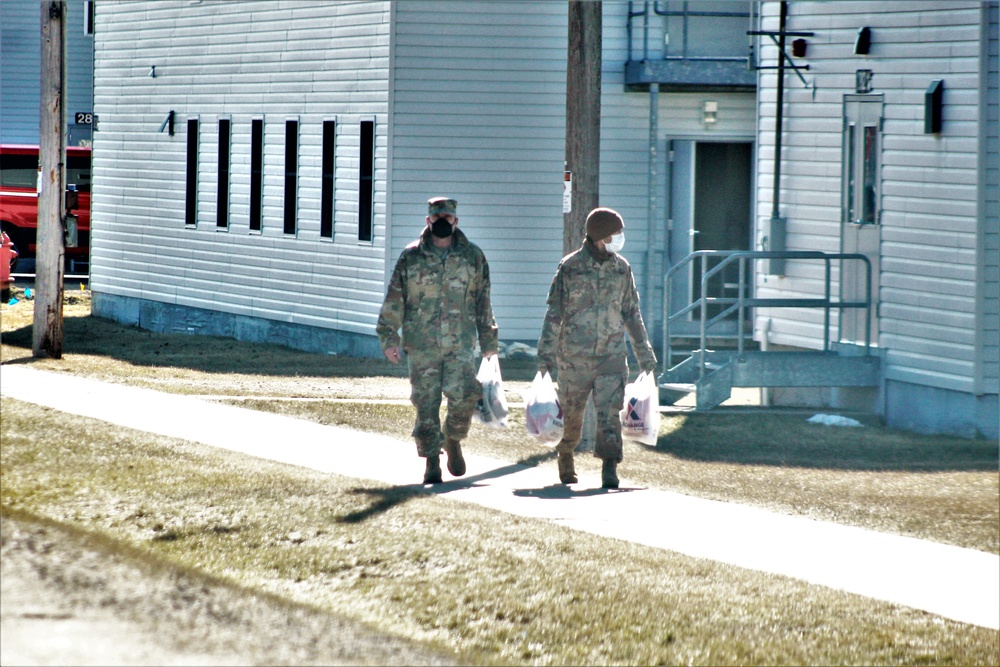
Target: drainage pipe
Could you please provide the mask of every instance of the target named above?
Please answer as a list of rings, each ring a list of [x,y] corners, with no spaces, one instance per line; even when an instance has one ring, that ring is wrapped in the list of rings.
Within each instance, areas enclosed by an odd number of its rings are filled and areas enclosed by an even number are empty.
[[[651,83],[649,87],[650,99],[649,131],[648,190],[646,261],[645,299],[649,325],[651,327],[655,326],[655,311],[654,307],[655,285],[655,268],[656,246],[655,242],[657,218],[657,190],[658,180],[657,176],[658,158],[658,114],[660,83]]]
[[[771,318],[766,318],[763,324],[760,342],[760,348],[763,353],[769,351],[769,335],[772,321]],[[770,387],[760,387],[760,403],[762,407],[770,407],[771,403]]]

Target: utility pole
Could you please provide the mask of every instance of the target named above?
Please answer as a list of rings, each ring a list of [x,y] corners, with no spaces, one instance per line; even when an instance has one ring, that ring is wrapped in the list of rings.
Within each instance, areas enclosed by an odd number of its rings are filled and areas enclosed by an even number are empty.
[[[65,130],[65,56],[67,7],[64,0],[47,0],[41,3],[41,72],[40,139],[40,190],[38,200],[38,213],[35,296],[33,327],[33,357],[61,358],[63,343],[63,292],[65,243],[64,234],[65,165],[66,159]]]
[[[570,182],[569,211],[564,210],[563,255],[577,250],[584,239],[586,215],[599,204],[601,75],[602,57],[602,3],[598,0],[568,0],[568,38],[566,104],[566,170]]]
[[[599,206],[601,78],[602,60],[602,2],[598,0],[568,0],[568,35],[566,103],[566,178],[569,182],[569,197],[564,196],[563,256],[573,252],[579,248],[584,239],[586,218],[590,211]],[[585,411],[582,437],[576,451],[593,451],[596,431],[596,412],[591,394]],[[570,205],[567,212],[566,198]]]

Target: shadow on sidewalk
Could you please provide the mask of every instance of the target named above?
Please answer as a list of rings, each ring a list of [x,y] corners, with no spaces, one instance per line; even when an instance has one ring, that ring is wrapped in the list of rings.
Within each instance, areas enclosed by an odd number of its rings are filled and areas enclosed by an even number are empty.
[[[555,449],[544,453],[526,457],[514,463],[502,466],[486,472],[466,477],[453,479],[438,485],[415,484],[377,488],[356,488],[351,490],[352,494],[369,496],[375,499],[373,503],[364,509],[349,513],[336,519],[340,523],[360,523],[371,517],[387,511],[416,497],[433,494],[442,495],[459,489],[477,486],[485,480],[497,478],[512,474],[534,467],[547,460],[555,458],[556,454]]]
[[[514,495],[520,497],[528,497],[542,499],[570,499],[582,497],[624,493],[641,490],[641,487],[612,489],[598,488],[592,488],[577,490],[569,486],[561,484],[553,484],[553,485],[536,489],[518,489],[514,491]]]

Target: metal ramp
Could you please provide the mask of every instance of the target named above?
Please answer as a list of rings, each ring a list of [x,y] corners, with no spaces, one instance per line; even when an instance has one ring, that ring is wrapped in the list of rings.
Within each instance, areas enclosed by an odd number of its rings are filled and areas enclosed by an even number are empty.
[[[672,404],[686,395],[696,394],[696,410],[710,410],[730,398],[733,387],[873,387],[879,384],[879,358],[870,352],[871,268],[868,258],[860,254],[810,252],[718,251],[696,251],[669,270],[664,278],[664,314],[662,358],[669,367],[658,379],[661,404]],[[755,308],[818,308],[824,312],[824,337],[822,351],[763,351],[746,349],[746,342],[753,339],[744,329]],[[819,261],[825,266],[825,296],[816,298],[754,298],[748,290],[747,278],[754,275],[752,261],[776,259]],[[831,293],[832,262],[859,261],[864,263],[866,280],[865,299],[861,301],[834,300]],[[840,345],[835,351],[830,343],[831,311],[849,309],[865,309],[867,323],[864,345]],[[682,275],[700,277],[700,296],[675,312],[670,312],[671,288],[675,278]],[[738,291],[735,297],[714,297],[712,287],[733,264],[738,268]],[[699,345],[678,364],[670,366],[675,356],[674,341],[691,336],[690,330],[693,322],[697,323]],[[736,349],[709,349],[709,341],[728,339],[736,341]],[[728,332],[735,327],[736,335]]]

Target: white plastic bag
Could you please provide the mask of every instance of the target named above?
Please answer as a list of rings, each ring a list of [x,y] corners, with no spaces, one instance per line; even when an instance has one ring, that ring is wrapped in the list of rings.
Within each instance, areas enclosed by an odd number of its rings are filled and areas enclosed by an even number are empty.
[[[647,372],[641,372],[635,382],[627,384],[625,390],[624,406],[620,414],[623,437],[632,440],[651,446],[656,444],[659,430],[660,420],[658,397],[659,390],[653,373]]]
[[[476,377],[482,386],[482,395],[477,402],[474,416],[479,422],[494,428],[503,428],[507,426],[507,419],[509,412],[502,384],[501,372],[497,355],[483,359]]]
[[[528,432],[542,442],[551,444],[559,441],[563,434],[563,414],[551,376],[547,371],[544,375],[538,371],[526,396],[526,425]]]

